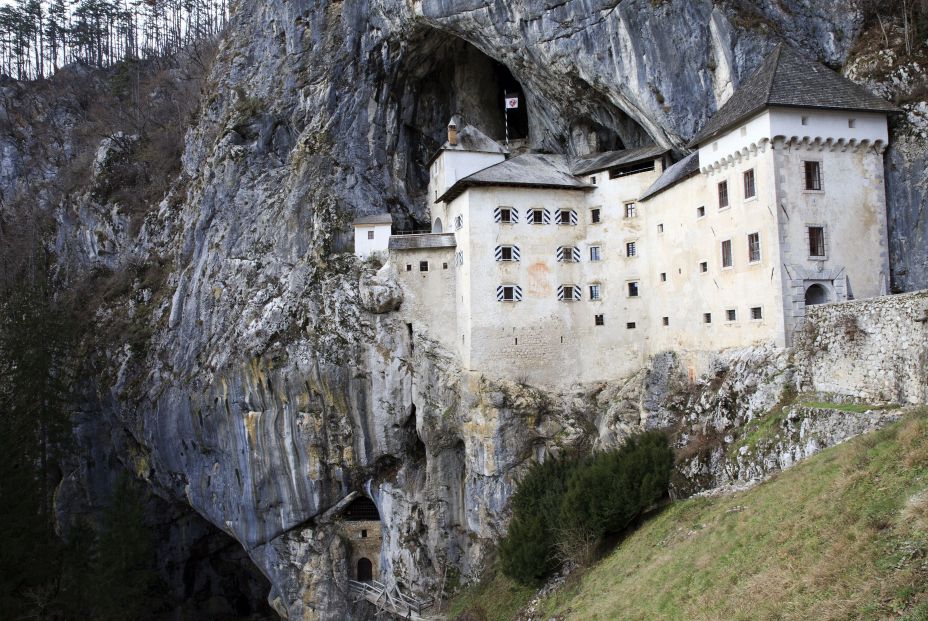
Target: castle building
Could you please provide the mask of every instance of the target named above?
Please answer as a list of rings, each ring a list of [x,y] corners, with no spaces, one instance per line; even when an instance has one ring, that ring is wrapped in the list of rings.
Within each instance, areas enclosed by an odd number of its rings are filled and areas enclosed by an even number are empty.
[[[893,106],[823,66],[780,45],[691,141],[692,154],[673,164],[671,152],[656,145],[579,157],[532,153],[513,156],[474,127],[449,125],[448,140],[430,163],[431,234],[391,236],[384,248],[406,295],[402,310],[408,323],[456,353],[464,369],[488,375],[555,385],[615,379],[641,368],[649,356],[669,349],[680,353],[696,367],[711,354],[727,348],[761,344],[788,345],[810,305],[886,294],[889,274],[883,158]]]

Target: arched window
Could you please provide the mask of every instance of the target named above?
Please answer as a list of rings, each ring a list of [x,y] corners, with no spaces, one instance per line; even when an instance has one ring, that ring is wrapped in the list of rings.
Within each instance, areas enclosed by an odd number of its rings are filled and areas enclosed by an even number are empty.
[[[436,218],[433,225],[432,229],[432,233],[442,233],[443,231],[443,224],[440,218]]]
[[[805,305],[808,306],[823,304],[829,302],[829,294],[826,288],[819,284],[813,284],[806,290],[805,297]]]
[[[362,557],[357,562],[356,576],[358,581],[363,582],[369,582],[373,580],[373,566],[371,560]]]

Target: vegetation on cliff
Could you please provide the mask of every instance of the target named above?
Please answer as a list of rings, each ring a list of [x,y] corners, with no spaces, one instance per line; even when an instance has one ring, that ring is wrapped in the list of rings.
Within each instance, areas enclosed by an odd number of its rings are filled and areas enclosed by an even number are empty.
[[[902,619],[913,621],[928,618],[928,440],[928,410],[922,409],[895,425],[832,448],[748,491],[720,498],[697,498],[675,503],[623,540],[611,554],[587,571],[573,573],[559,589],[532,604],[535,617],[561,619],[799,620],[804,619]],[[450,607],[457,618],[486,621],[519,618],[512,611],[530,601],[533,594],[502,576],[498,575],[462,594]]]

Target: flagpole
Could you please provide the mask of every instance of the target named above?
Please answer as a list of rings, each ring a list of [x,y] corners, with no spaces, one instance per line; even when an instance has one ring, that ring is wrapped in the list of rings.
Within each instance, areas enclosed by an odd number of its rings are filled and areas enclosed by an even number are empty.
[[[504,90],[504,102],[505,134],[506,146],[509,147],[508,117],[508,104],[507,100],[509,95]]]

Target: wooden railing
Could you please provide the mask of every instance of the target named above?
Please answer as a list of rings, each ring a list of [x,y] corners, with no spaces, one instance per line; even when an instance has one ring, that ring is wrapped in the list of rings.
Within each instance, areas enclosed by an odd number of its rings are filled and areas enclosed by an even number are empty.
[[[434,603],[434,599],[418,600],[402,593],[396,585],[389,587],[380,582],[374,580],[363,582],[349,579],[349,588],[350,592],[367,600],[381,610],[407,618],[413,618],[413,614],[420,618],[423,611],[431,607]]]

